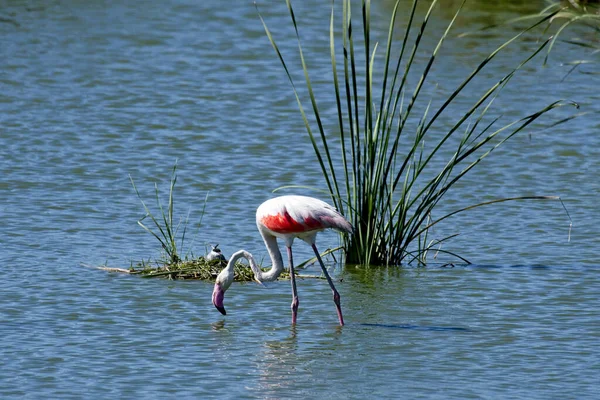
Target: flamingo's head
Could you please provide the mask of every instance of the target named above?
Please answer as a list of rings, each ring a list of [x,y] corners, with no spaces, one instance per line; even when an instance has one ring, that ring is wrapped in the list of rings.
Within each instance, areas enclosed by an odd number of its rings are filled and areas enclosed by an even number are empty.
[[[214,305],[221,314],[226,315],[226,311],[223,304],[225,292],[229,287],[233,281],[233,267],[230,272],[227,267],[218,275],[214,287],[212,297],[212,301]]]

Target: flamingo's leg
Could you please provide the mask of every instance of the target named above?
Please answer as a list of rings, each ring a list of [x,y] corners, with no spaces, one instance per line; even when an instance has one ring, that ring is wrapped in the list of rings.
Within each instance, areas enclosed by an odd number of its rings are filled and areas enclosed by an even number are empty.
[[[319,262],[323,272],[332,290],[333,294],[333,299],[336,306],[340,325],[344,325],[341,307],[340,296],[334,285],[332,280],[327,271],[315,244],[313,242],[312,247],[314,252]]]
[[[297,312],[299,303],[295,278],[295,274],[293,264],[292,250],[290,245],[287,249],[289,261],[290,269],[290,277],[292,288],[292,294],[293,298],[291,306],[292,312],[292,324],[296,324],[297,316]]]

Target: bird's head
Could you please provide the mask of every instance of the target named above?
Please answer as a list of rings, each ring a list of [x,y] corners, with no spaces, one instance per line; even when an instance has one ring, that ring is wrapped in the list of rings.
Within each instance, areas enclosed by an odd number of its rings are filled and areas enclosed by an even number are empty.
[[[223,304],[224,300],[225,291],[229,288],[234,279],[233,268],[225,268],[217,277],[215,283],[212,296],[212,300],[213,304],[221,314],[226,315],[226,311]]]
[[[220,272],[216,279],[213,291],[212,298],[213,304],[221,314],[226,315],[226,312],[223,304],[225,292],[231,285],[234,279],[234,266],[237,260],[243,257],[249,261],[251,269],[252,269],[255,275],[255,280],[259,283],[261,283],[261,272],[256,264],[252,255],[248,252],[244,250],[239,250],[231,256],[226,267]]]

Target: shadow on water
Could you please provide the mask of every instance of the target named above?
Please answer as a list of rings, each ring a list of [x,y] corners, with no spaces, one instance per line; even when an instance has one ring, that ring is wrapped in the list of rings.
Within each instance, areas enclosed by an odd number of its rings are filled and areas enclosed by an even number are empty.
[[[552,267],[545,265],[535,265],[537,264],[529,265],[524,264],[508,265],[497,265],[489,264],[491,265],[481,264],[471,264],[464,266],[473,269],[504,269],[508,268],[515,269],[519,269],[546,270],[553,269]]]
[[[471,332],[471,330],[467,328],[457,327],[452,327],[430,326],[423,326],[407,324],[389,324],[367,323],[359,323],[358,326],[373,327],[377,327],[391,329],[402,329],[424,331],[450,331],[467,332]]]
[[[366,327],[371,327],[391,329],[398,329],[422,331],[439,331],[462,332],[471,332],[471,330],[467,328],[459,327],[427,326],[407,324],[391,324],[369,323],[358,323],[354,324],[353,323],[345,325],[344,327],[338,325],[335,328],[335,334],[337,335],[341,334],[344,328],[348,328],[353,326]],[[228,330],[223,319],[211,324],[212,329],[215,331]],[[287,340],[295,339],[297,335],[297,327],[293,324],[290,328],[290,335]]]

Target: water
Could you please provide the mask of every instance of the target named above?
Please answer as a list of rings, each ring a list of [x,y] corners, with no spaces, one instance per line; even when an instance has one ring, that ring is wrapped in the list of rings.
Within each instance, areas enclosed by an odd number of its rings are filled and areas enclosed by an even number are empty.
[[[433,234],[461,233],[446,246],[476,263],[472,266],[370,269],[350,267],[335,271],[347,325],[339,328],[329,290],[323,280],[301,279],[299,325],[290,327],[290,291],[287,282],[273,283],[267,290],[252,284],[234,285],[226,295],[227,317],[222,317],[210,304],[211,283],[147,280],[86,268],[80,263],[127,268],[131,262],[160,256],[157,243],[135,223],[144,213],[129,181],[129,174],[152,206],[154,181],[165,194],[172,165],[178,160],[176,211],[196,222],[208,191],[207,213],[190,250],[201,255],[208,243],[220,243],[225,255],[244,247],[260,259],[267,255],[254,225],[254,210],[276,187],[293,184],[322,187],[315,160],[286,78],[266,38],[251,1],[233,7],[223,2],[147,2],[141,6],[47,3],[38,7],[7,1],[0,16],[18,23],[0,22],[0,218],[2,225],[0,264],[5,272],[0,288],[0,333],[3,337],[0,394],[1,398],[203,398],[368,398],[598,398],[600,369],[598,315],[600,292],[597,256],[599,180],[598,97],[596,76],[576,73],[563,80],[568,67],[559,64],[588,56],[580,49],[558,44],[545,69],[540,60],[526,68],[498,101],[497,112],[517,118],[558,98],[574,99],[589,114],[547,131],[537,127],[509,142],[447,197],[439,213],[498,197],[539,194],[562,196],[574,223],[570,243],[567,239],[569,221],[558,202],[522,202],[481,208],[447,220]],[[427,93],[445,93],[502,38],[490,33],[449,41]],[[327,50],[328,4],[296,2],[307,52]],[[503,7],[474,2],[457,22],[460,32],[535,10],[541,4],[513,2]],[[260,2],[261,10],[292,63],[293,36],[283,2]],[[517,45],[500,58],[484,78],[492,78],[521,58],[532,41]],[[389,3],[373,4],[374,21],[390,13]],[[310,66],[327,78],[327,62],[314,57]],[[437,13],[433,30],[440,33],[451,14]],[[323,247],[338,244],[334,233],[319,237]],[[311,250],[299,242],[296,260],[306,258]],[[560,111],[552,117],[558,119],[573,111]]]

